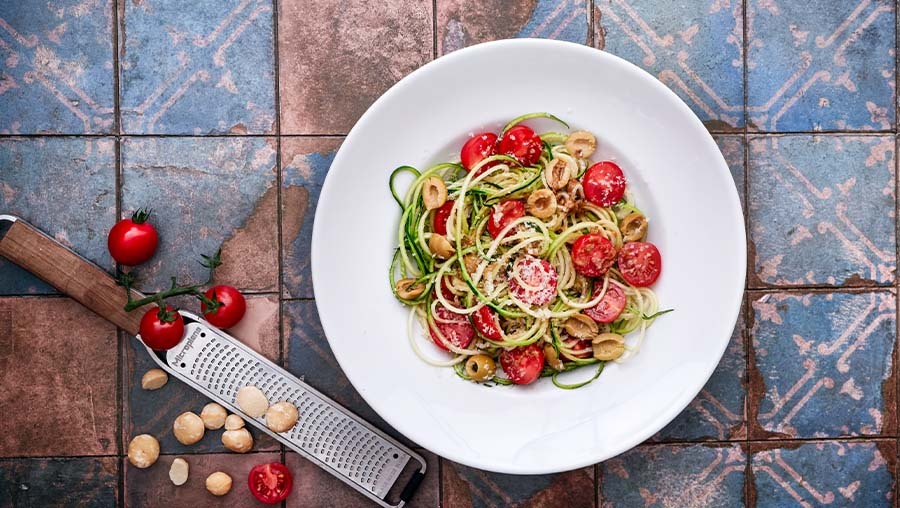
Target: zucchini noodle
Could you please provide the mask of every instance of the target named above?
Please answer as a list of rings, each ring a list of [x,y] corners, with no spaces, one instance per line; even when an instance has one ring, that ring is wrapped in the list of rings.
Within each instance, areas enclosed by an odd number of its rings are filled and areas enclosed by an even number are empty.
[[[465,144],[462,163],[441,163],[421,171],[409,166],[398,167],[389,178],[390,190],[401,209],[396,249],[388,274],[394,295],[410,309],[406,331],[414,353],[430,365],[452,368],[461,378],[491,385],[527,384],[537,377],[550,377],[553,384],[562,389],[576,389],[597,379],[609,361],[624,362],[638,354],[649,327],[661,313],[656,295],[649,287],[659,274],[658,250],[644,241],[648,222],[625,187],[623,174],[615,200],[597,199],[596,183],[586,190],[595,167],[613,162],[590,163],[597,141],[589,132],[547,132],[537,135],[520,123],[533,118],[548,118],[568,128],[565,122],[547,113],[528,113],[508,123],[499,136],[482,133],[469,141],[483,144],[476,161],[467,160]],[[656,256],[655,274],[635,285],[634,264],[622,265],[622,252],[650,245]],[[558,375],[588,367],[591,375],[571,383],[558,380]],[[433,342],[448,355],[438,359],[422,351],[421,340]],[[395,179],[404,172],[412,176],[413,181],[403,194],[397,191]],[[579,243],[589,244],[588,238],[604,247],[607,260],[595,250],[580,250]],[[504,359],[528,351],[530,362]],[[529,377],[525,381],[518,366],[528,364]],[[500,153],[511,144],[528,148]],[[496,364],[516,371],[497,374]]]

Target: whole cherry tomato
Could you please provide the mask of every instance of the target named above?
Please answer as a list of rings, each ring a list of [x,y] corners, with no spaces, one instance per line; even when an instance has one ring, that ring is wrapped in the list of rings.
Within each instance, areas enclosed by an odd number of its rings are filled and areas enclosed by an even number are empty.
[[[478,134],[466,141],[461,150],[460,156],[462,165],[467,171],[471,171],[473,167],[486,158],[495,154],[496,148],[497,136],[489,132]],[[495,163],[489,163],[480,168],[476,176],[482,173]]]
[[[139,330],[141,340],[152,349],[160,351],[171,349],[180,342],[184,334],[185,325],[181,315],[168,305],[165,310],[158,308],[149,309],[141,319]]]
[[[539,136],[533,130],[526,126],[522,125],[517,125],[508,130],[502,137],[498,144],[498,152],[515,158],[523,165],[528,166],[537,163],[540,158],[543,149],[543,145]]]
[[[205,292],[205,297],[214,302],[219,302],[218,306],[211,310],[208,310],[208,306],[205,302],[201,304],[201,309],[207,321],[218,328],[225,329],[229,328],[237,324],[244,316],[246,309],[246,302],[244,297],[236,288],[226,285],[217,285]]]
[[[107,242],[109,251],[114,260],[121,265],[132,266],[141,264],[149,260],[155,252],[158,244],[158,235],[154,227],[148,221],[151,212],[140,208],[128,219],[124,219],[118,222],[110,229]]]

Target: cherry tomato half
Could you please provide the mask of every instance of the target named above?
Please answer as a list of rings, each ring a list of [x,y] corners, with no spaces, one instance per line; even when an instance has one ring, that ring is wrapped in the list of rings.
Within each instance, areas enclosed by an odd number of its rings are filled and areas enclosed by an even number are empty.
[[[496,312],[486,305],[472,313],[472,321],[479,334],[489,339],[496,341],[502,341],[503,339],[501,334],[499,321]]]
[[[293,482],[291,473],[284,464],[277,462],[259,464],[253,467],[248,476],[248,485],[251,492],[256,499],[266,504],[274,504],[279,503],[288,497],[291,491]]]
[[[661,256],[656,246],[648,242],[630,242],[625,244],[618,254],[618,266],[623,278],[632,285],[642,287],[651,285],[658,279],[662,267]]]
[[[515,158],[522,164],[526,166],[535,164],[540,158],[543,147],[540,137],[529,127],[522,125],[517,125],[508,130],[499,141],[498,146],[498,152]]]
[[[236,288],[226,285],[219,285],[209,289],[205,293],[206,298],[222,303],[214,310],[208,313],[206,303],[201,303],[201,309],[206,320],[214,326],[223,329],[227,329],[237,324],[244,316],[246,309],[246,302],[244,297]]]
[[[583,313],[599,323],[610,323],[616,320],[625,308],[627,299],[622,289],[615,284],[609,283],[606,292],[601,300],[593,307],[584,310]],[[592,299],[598,295],[602,289],[602,283],[596,282],[592,296]]]
[[[513,200],[507,200],[493,206],[487,225],[487,228],[492,237],[496,238],[506,226],[515,220],[524,216],[526,212],[525,206],[521,201]]]
[[[593,356],[591,341],[587,340],[582,340],[572,337],[565,339],[562,342],[573,351],[572,356],[581,359],[589,358]],[[562,356],[563,362],[571,361],[568,357]]]
[[[161,351],[170,349],[179,343],[183,337],[185,328],[182,316],[171,307],[167,305],[165,313],[158,308],[152,308],[145,313],[140,322],[139,331],[141,340],[152,349]]]
[[[454,204],[454,200],[449,200],[434,212],[433,225],[432,229],[434,233],[442,235],[447,235],[448,221],[450,215]]]
[[[617,203],[623,198],[626,185],[626,179],[620,167],[612,161],[601,161],[588,168],[583,178],[582,183],[586,199],[598,206],[608,207]]]
[[[496,154],[496,148],[497,136],[489,132],[484,133],[478,134],[468,140],[462,147],[460,155],[462,164],[466,171],[471,171],[473,167],[486,158]],[[479,169],[476,176],[491,167],[494,163],[489,163]]]
[[[531,256],[526,256],[515,263],[509,277],[509,294],[519,300],[534,305],[543,305],[551,301],[556,294],[558,279],[558,273],[548,261]],[[517,278],[521,280],[521,284]]]
[[[444,339],[457,348],[465,348],[471,343],[475,336],[475,330],[470,322],[464,316],[454,313],[439,303],[436,308],[434,317],[435,321],[434,326],[430,328],[430,334],[433,341],[438,347],[446,351],[450,351],[442,342],[436,333],[435,328],[443,335]]]
[[[616,260],[616,252],[612,242],[600,233],[590,233],[580,237],[574,242],[571,252],[573,264],[576,272],[587,277],[601,277],[606,273]]]
[[[531,344],[530,346],[518,347],[511,350],[504,350],[499,356],[501,366],[508,379],[514,383],[522,385],[531,383],[539,377],[544,365],[545,357],[541,346],[537,344]]]
[[[115,261],[121,265],[132,266],[141,264],[149,260],[156,251],[158,244],[158,235],[153,225],[146,221],[151,213],[140,208],[128,219],[124,219],[116,223],[109,231],[107,242],[109,252]]]

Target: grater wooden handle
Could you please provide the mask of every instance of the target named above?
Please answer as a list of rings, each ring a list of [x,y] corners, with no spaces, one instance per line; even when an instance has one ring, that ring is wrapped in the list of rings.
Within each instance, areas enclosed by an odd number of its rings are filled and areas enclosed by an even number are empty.
[[[134,335],[138,333],[140,320],[144,313],[144,308],[125,313],[123,306],[128,302],[123,288],[117,285],[115,279],[102,269],[17,217],[2,215],[0,219],[0,255],[6,258],[37,276],[99,315],[115,324],[128,333]],[[132,298],[142,298],[140,293],[133,291]]]

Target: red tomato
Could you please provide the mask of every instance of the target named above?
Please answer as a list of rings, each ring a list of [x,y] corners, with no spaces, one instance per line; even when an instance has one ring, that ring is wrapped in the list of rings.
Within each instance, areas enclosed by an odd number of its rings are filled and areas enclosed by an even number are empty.
[[[492,237],[496,238],[506,226],[515,220],[524,216],[526,211],[525,206],[521,201],[513,200],[507,200],[501,202],[493,207],[487,224],[487,228]]]
[[[593,356],[593,351],[591,341],[587,340],[582,340],[572,337],[562,340],[567,347],[573,351],[572,356],[581,359],[589,358]],[[565,361],[571,361],[563,355],[562,360]]]
[[[571,254],[575,271],[580,274],[589,277],[602,277],[614,263],[616,258],[616,252],[612,242],[600,233],[591,233],[579,237],[572,246]]]
[[[540,158],[543,147],[540,137],[529,127],[522,125],[517,125],[506,132],[500,140],[498,144],[498,152],[515,158],[522,164],[526,166],[535,164]]]
[[[430,331],[433,342],[440,348],[449,351],[435,332],[435,327],[439,330],[445,339],[458,348],[466,348],[471,342],[475,335],[475,330],[472,325],[464,316],[454,313],[442,305],[438,304],[435,313],[435,322],[434,327]],[[441,323],[437,320],[446,321]]]
[[[452,303],[457,302],[458,298],[451,290],[448,283],[449,277],[442,277],[440,284],[440,291],[442,296],[448,301]]]
[[[532,344],[528,346],[515,348],[511,350],[504,350],[499,356],[500,363],[503,370],[509,380],[516,384],[529,384],[538,379],[543,368],[545,360],[544,354],[541,346],[537,344]]]
[[[292,488],[292,476],[290,472],[284,464],[277,462],[264,464],[259,464],[253,467],[248,476],[248,485],[251,492],[256,499],[266,504],[274,504],[279,503],[288,497]]]
[[[596,205],[603,207],[609,207],[620,201],[624,195],[626,180],[621,168],[612,161],[602,161],[593,165],[586,171],[582,182],[585,198]]]
[[[648,242],[629,242],[624,245],[618,256],[618,266],[623,278],[629,283],[635,286],[642,287],[651,285],[658,279],[662,267],[661,256],[656,246]]]
[[[448,200],[439,208],[435,212],[433,219],[433,226],[432,228],[433,232],[442,235],[447,235],[448,221],[450,215],[454,204],[454,200]]]
[[[161,351],[170,349],[179,343],[183,337],[185,325],[181,315],[174,310],[171,306],[167,306],[165,314],[158,308],[153,308],[147,311],[142,318],[139,327],[140,338],[150,348],[156,350]]]
[[[500,329],[500,324],[496,313],[489,307],[485,305],[472,314],[472,320],[475,327],[482,336],[495,341],[503,341]]]
[[[147,220],[151,212],[140,209],[128,219],[124,219],[116,223],[109,231],[107,242],[109,251],[114,260],[121,265],[132,266],[141,264],[149,260],[153,255],[158,245],[158,235],[155,229]]]
[[[225,285],[219,285],[211,288],[205,292],[206,298],[215,301],[221,302],[221,305],[211,312],[207,312],[207,304],[201,303],[201,309],[206,320],[214,326],[223,329],[227,329],[237,324],[244,316],[246,309],[246,301],[242,294],[234,287]]]
[[[602,299],[593,307],[584,310],[583,313],[599,323],[610,323],[616,320],[625,308],[627,299],[622,289],[617,285],[610,283]],[[602,289],[602,283],[596,282],[592,296],[592,299],[598,295]]]
[[[497,135],[487,132],[476,135],[468,140],[462,147],[460,155],[462,164],[466,171],[471,171],[473,167],[486,158],[496,154],[496,149]],[[491,167],[494,163],[488,163],[480,169],[476,176]]]
[[[509,293],[520,301],[534,305],[543,305],[551,301],[556,294],[558,279],[558,274],[549,262],[532,256],[526,256],[516,262],[509,276]],[[521,285],[512,274],[517,274],[522,281]]]

